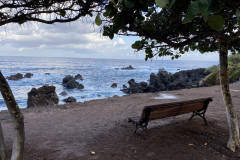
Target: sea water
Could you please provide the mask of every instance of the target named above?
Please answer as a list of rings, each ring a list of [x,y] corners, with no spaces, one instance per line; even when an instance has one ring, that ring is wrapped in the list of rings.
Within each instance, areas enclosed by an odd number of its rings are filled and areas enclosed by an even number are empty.
[[[125,95],[121,90],[124,84],[128,86],[128,81],[133,78],[137,82],[143,81],[148,82],[151,73],[157,73],[159,69],[163,68],[167,71],[173,73],[182,70],[186,70],[198,68],[206,68],[219,63],[216,61],[197,61],[167,60],[159,60],[145,61],[141,59],[132,60],[108,59],[94,59],[72,58],[54,58],[32,57],[0,57],[0,69],[5,77],[18,73],[26,74],[27,73],[31,73],[34,75],[30,78],[25,78],[15,81],[11,80],[7,80],[11,88],[17,102],[21,109],[27,107],[27,94],[33,87],[38,88],[44,85],[52,85],[56,87],[56,92],[58,95],[60,100],[60,104],[64,103],[62,100],[67,97],[72,96],[76,98],[78,102],[88,101],[94,99],[100,99],[116,95],[120,96]],[[67,75],[76,76],[74,75],[81,74],[83,78],[83,81],[77,80],[84,85],[84,89],[81,90],[77,89],[67,89],[62,86],[62,79]],[[0,110],[6,109],[4,101],[0,94]],[[136,69],[132,70],[122,70],[121,68],[130,66],[130,65]],[[69,95],[65,96],[59,95],[63,91],[67,91]],[[112,83],[117,83],[117,88],[111,88]],[[45,73],[51,73],[48,75]]]

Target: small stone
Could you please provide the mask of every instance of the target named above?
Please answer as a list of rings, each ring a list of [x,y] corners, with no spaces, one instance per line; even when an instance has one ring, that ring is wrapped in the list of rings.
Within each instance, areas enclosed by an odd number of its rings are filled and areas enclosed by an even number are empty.
[[[62,91],[59,95],[66,96],[68,93],[66,91]]]
[[[74,77],[76,81],[77,79],[82,80],[83,80],[83,79],[82,75],[78,74]]]
[[[25,78],[30,78],[34,75],[31,73],[26,73],[24,77]]]
[[[91,155],[95,155],[96,153],[93,151],[90,152]]]
[[[113,88],[117,88],[117,83],[114,83],[110,86]]]
[[[63,99],[64,102],[69,103],[73,103],[77,101],[76,98],[75,99],[72,95],[71,97],[69,97],[65,99]]]

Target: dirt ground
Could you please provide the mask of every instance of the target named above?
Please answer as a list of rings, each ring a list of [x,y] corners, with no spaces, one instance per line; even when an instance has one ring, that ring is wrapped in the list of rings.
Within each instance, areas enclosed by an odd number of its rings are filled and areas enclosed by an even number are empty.
[[[120,97],[110,98],[99,100],[94,100],[82,103],[78,103],[48,107],[26,109],[22,109],[25,119],[25,126],[26,138],[24,160],[89,160],[93,159],[104,160],[146,160],[223,160],[238,159],[238,153],[234,153],[227,149],[226,145],[228,138],[228,131],[226,113],[223,103],[220,86],[209,87],[169,91],[159,93],[141,94],[136,94]],[[139,116],[143,107],[148,105],[207,97],[212,96],[214,101],[209,104],[209,106],[205,116],[210,126],[206,126],[200,117],[196,117],[190,121],[186,120],[191,116],[191,113],[174,117],[166,118],[159,120],[151,121],[148,128],[149,136],[133,136],[134,126],[127,122],[128,118],[134,116]],[[10,153],[12,142],[12,124],[7,112],[2,110],[0,117],[7,146]],[[231,90],[233,101],[239,116],[240,110],[240,84],[231,84]],[[153,99],[163,93],[173,95],[178,97],[178,99]],[[96,152],[92,156],[91,152]]]

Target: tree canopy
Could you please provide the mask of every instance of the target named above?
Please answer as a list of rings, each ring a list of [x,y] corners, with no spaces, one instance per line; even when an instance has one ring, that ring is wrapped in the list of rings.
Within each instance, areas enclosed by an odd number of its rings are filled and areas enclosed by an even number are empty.
[[[194,1],[188,0],[152,0],[148,1],[138,0],[121,0],[123,1],[113,0],[108,3],[105,7],[105,10],[102,16],[103,24],[103,35],[113,38],[114,34],[127,35],[134,35],[139,36],[143,39],[134,43],[132,47],[138,51],[141,50],[145,50],[146,54],[146,59],[151,58],[154,56],[162,56],[169,55],[173,58],[177,58],[189,50],[199,50],[201,53],[217,51],[218,49],[218,38],[227,38],[229,42],[231,52],[235,53],[239,53],[239,33],[238,29],[240,21],[240,2],[236,0],[232,0],[228,1],[224,0],[198,0]]]
[[[0,0],[0,26],[11,23],[17,23],[22,24],[26,22],[33,21],[49,24],[52,24],[57,22],[64,23],[74,21],[78,19],[87,15],[92,16],[94,11],[98,11],[98,7],[105,3],[103,0],[38,0],[10,0],[8,1],[4,0]]]

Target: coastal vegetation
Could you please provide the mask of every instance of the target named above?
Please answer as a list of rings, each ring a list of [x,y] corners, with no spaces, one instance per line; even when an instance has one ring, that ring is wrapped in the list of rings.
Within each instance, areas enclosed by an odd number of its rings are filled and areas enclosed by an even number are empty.
[[[228,58],[228,78],[230,83],[235,83],[233,82],[239,81],[240,77],[240,55],[238,54],[234,55],[230,55]],[[205,70],[206,73],[210,73],[203,79],[204,84],[207,86],[219,85],[220,84],[219,71],[219,65],[213,65]]]

